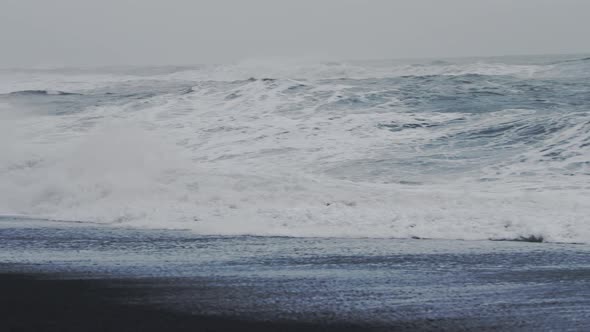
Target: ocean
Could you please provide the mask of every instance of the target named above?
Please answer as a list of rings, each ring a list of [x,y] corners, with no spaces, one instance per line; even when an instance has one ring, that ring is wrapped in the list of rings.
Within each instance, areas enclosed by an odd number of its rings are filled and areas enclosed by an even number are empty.
[[[462,240],[518,240],[590,244],[590,57],[583,55],[330,62],[279,59],[260,61],[251,60],[227,65],[0,69],[0,216],[143,229],[188,230],[197,235],[237,235],[346,238],[408,238]]]

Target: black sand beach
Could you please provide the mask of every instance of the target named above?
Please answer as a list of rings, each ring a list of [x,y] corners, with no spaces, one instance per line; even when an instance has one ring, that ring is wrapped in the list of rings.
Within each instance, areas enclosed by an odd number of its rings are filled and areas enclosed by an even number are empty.
[[[458,319],[426,319],[411,321],[390,322],[386,324],[320,323],[307,323],[294,320],[270,321],[247,320],[229,316],[210,316],[185,313],[172,309],[126,302],[133,298],[147,295],[152,289],[139,286],[140,280],[126,280],[110,281],[100,280],[60,279],[64,276],[8,274],[0,274],[0,308],[2,315],[0,330],[9,332],[28,331],[180,331],[340,331],[466,331],[472,330],[474,322]],[[487,330],[495,330],[494,326],[487,326]]]
[[[157,307],[125,303],[131,295],[138,296],[150,290],[136,287],[131,280],[119,281],[115,285],[111,282],[92,280],[61,280],[49,275],[0,274],[0,308],[2,315],[0,330],[8,332],[29,331],[352,331],[361,330],[360,327],[341,325],[326,325],[291,322],[265,322],[240,320],[230,317],[219,317],[188,314]]]
[[[64,276],[43,274],[31,275],[4,273],[0,275],[0,308],[2,315],[0,330],[9,332],[40,331],[91,331],[257,331],[313,331],[459,331],[472,331],[477,325],[484,330],[496,330],[506,328],[506,322],[484,326],[479,322],[468,319],[422,319],[403,321],[393,321],[386,324],[322,322],[311,323],[294,319],[269,321],[239,319],[231,316],[192,314],[164,307],[134,303],[139,298],[147,296],[154,291],[154,285],[146,286],[145,280],[63,279]],[[520,327],[518,322],[511,322],[512,328]],[[160,280],[164,285],[167,281]]]
[[[0,303],[2,315],[0,330],[5,331],[587,331],[590,327],[590,248],[586,245],[511,242],[463,241],[232,237],[201,237],[182,231],[140,230],[36,221],[0,221]]]

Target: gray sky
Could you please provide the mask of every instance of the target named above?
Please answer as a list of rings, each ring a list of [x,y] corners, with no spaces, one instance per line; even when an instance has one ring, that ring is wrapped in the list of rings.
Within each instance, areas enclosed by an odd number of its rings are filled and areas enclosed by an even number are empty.
[[[590,0],[0,0],[0,66],[56,65],[161,64],[185,64],[230,62],[243,59],[273,57],[339,59],[355,59],[561,53],[590,53]]]

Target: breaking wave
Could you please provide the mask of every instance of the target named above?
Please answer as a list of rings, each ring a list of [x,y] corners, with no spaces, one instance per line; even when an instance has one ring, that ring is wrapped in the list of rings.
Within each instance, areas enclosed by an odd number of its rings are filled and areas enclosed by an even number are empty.
[[[249,61],[235,65],[146,68],[117,68],[53,70],[3,70],[0,91],[0,214],[142,227],[190,229],[201,234],[476,239],[539,239],[556,242],[590,242],[590,86],[588,61],[566,61],[544,57],[427,61],[420,63],[397,63],[392,61],[335,63]]]

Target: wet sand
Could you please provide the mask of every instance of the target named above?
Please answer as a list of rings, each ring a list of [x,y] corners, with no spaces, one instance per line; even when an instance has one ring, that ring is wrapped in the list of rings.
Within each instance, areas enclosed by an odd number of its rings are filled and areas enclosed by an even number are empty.
[[[0,309],[1,313],[0,330],[8,332],[27,331],[171,331],[355,331],[362,328],[352,326],[311,324],[292,322],[267,322],[240,320],[231,317],[190,314],[158,307],[125,303],[135,296],[145,295],[150,289],[137,287],[132,280],[120,280],[116,283],[97,280],[64,280],[58,275],[40,275],[0,274]]]
[[[4,221],[0,223],[0,297],[3,316],[1,330],[32,331],[316,331],[590,331],[590,249],[588,245],[475,241],[463,241],[229,237],[203,237],[182,231],[140,230],[29,221]]]

